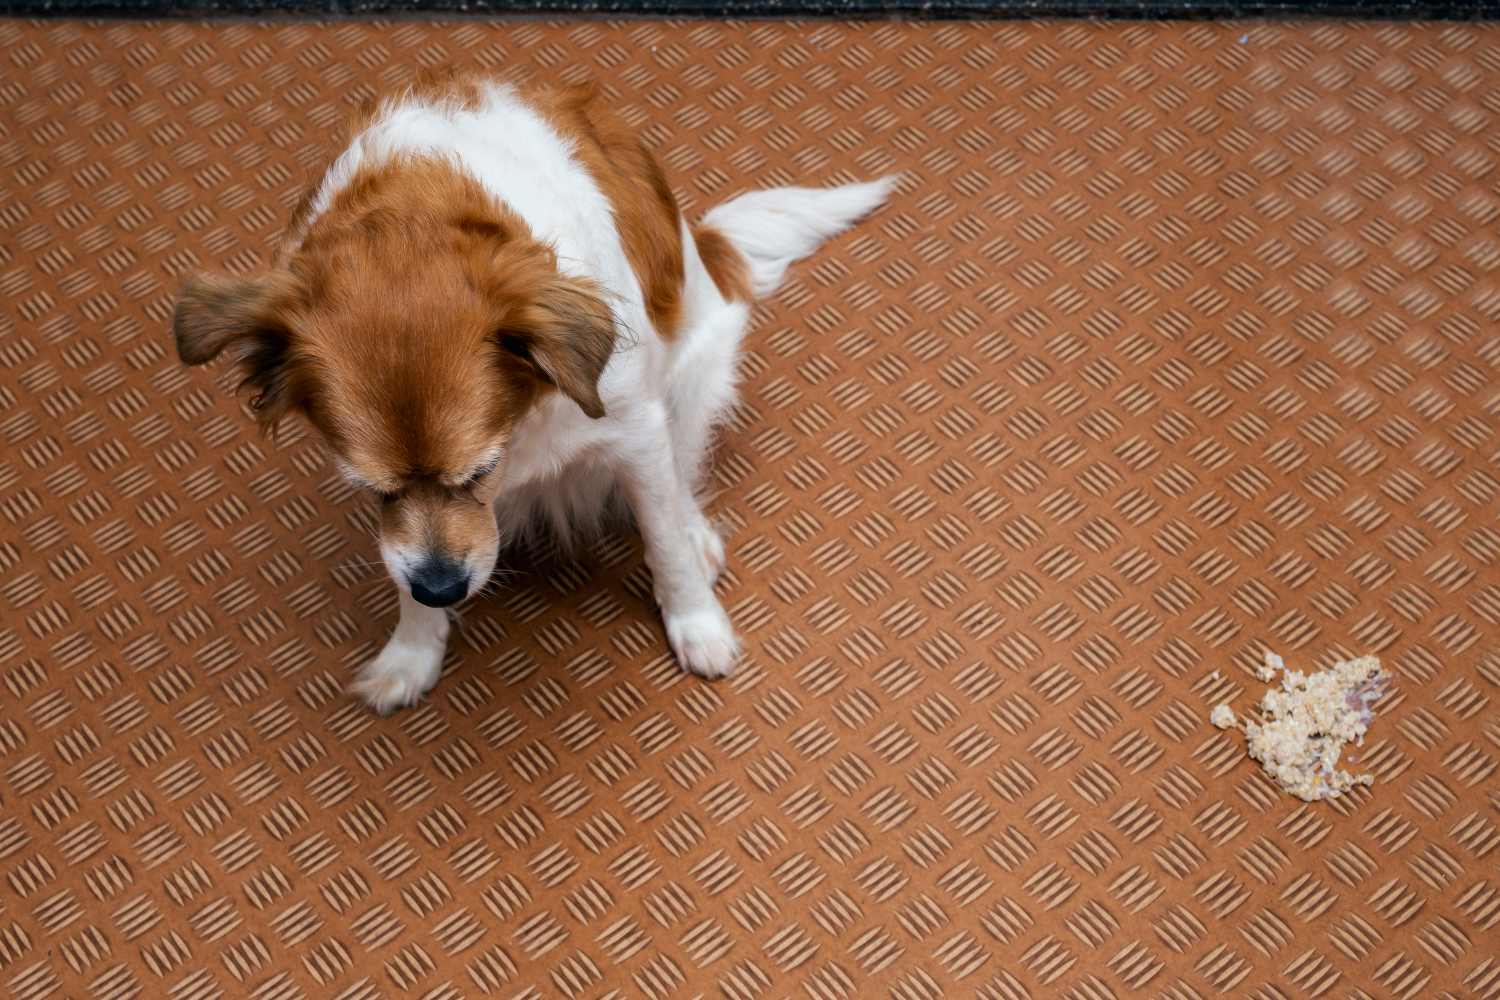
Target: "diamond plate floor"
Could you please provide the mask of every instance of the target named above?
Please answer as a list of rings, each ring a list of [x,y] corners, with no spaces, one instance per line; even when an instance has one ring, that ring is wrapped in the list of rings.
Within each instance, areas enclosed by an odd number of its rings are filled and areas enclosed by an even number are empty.
[[[1492,997],[1500,994],[1500,777],[1497,411],[1500,34],[1485,26],[596,24],[0,25],[0,293],[0,983],[9,999],[411,997],[876,998]],[[475,605],[431,702],[385,721],[348,702],[340,688],[393,625],[394,593],[371,560],[370,511],[298,427],[266,442],[212,376],[176,365],[165,328],[178,275],[192,268],[257,269],[323,135],[362,97],[455,61],[535,79],[602,81],[658,153],[692,213],[748,186],[910,174],[890,208],[808,264],[756,315],[737,420],[717,460],[718,512],[733,532],[723,595],[753,654],[731,681],[710,685],[678,674],[651,608],[636,537],[622,532],[575,556],[530,552],[500,593]],[[1308,806],[1281,796],[1206,719],[1214,703],[1259,696],[1250,670],[1268,646],[1305,665],[1377,650],[1403,678],[1362,758],[1379,783],[1342,801]]]

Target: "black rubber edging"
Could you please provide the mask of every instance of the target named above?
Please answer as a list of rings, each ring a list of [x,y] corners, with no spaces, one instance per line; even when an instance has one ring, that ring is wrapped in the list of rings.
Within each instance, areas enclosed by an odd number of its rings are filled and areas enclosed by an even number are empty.
[[[1375,0],[1368,2],[1337,0],[1238,2],[1231,0],[1144,0],[1135,3],[1092,0],[769,0],[0,0],[0,16],[15,18],[164,19],[205,19],[284,16],[338,18],[407,15],[519,17],[625,17],[766,19],[801,18],[952,20],[1049,18],[1135,20],[1305,20],[1313,18],[1416,21],[1475,21],[1500,19],[1500,0]]]

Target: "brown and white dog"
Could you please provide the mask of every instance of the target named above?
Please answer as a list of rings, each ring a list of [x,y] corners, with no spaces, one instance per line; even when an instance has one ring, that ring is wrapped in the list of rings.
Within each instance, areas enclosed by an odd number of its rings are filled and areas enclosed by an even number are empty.
[[[592,88],[522,90],[483,80],[430,85],[384,101],[362,118],[296,210],[271,270],[253,281],[206,275],[188,279],[177,299],[174,332],[181,361],[198,366],[226,353],[266,427],[298,410],[321,432],[344,476],[380,497],[380,551],[400,594],[400,621],[384,650],[358,674],[351,689],[382,714],[413,703],[437,682],[451,623],[446,609],[484,585],[504,544],[544,524],[566,539],[595,528],[623,500],[639,528],[670,643],[684,669],[705,677],[725,676],[735,665],[739,642],[711,587],[725,566],[724,546],[695,499],[715,425],[735,402],[735,363],[753,299],[775,289],[788,266],[884,202],[890,180],[825,189],[778,188],[744,194],[711,210],[695,228],[684,223],[659,164]]]

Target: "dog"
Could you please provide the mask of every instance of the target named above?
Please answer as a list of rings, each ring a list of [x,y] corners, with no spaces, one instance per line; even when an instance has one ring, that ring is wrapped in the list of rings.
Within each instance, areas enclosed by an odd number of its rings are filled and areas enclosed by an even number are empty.
[[[724,544],[697,499],[714,433],[736,401],[736,363],[753,301],[778,287],[787,267],[883,204],[895,178],[823,189],[783,187],[740,194],[687,225],[658,162],[593,86],[521,89],[493,79],[452,79],[419,85],[358,115],[292,214],[268,271],[250,280],[202,273],[185,280],[176,301],[173,328],[179,358],[189,366],[225,357],[265,431],[296,410],[322,435],[341,474],[379,500],[379,551],[399,593],[399,622],[380,654],[358,672],[349,689],[381,715],[415,703],[438,682],[454,605],[486,584],[503,547],[529,532],[552,530],[564,543],[598,528],[612,513],[633,514],[671,648],[684,669],[705,679],[726,676],[736,664],[740,643],[712,588],[725,566]]]

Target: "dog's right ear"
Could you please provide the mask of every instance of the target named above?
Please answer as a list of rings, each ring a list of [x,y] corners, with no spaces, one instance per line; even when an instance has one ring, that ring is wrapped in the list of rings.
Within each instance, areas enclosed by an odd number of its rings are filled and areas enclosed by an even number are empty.
[[[287,309],[297,300],[296,282],[289,274],[273,272],[253,281],[204,274],[186,279],[178,295],[174,311],[173,332],[180,360],[187,365],[202,365],[227,352],[241,380],[238,389],[251,391],[250,403],[265,427],[278,422],[296,403],[290,332],[284,320]]]
[[[537,377],[572,398],[589,418],[598,419],[607,415],[597,387],[617,341],[613,315],[590,281],[553,274],[525,287],[528,294],[512,307],[506,322],[495,335],[501,347],[530,365]]]

